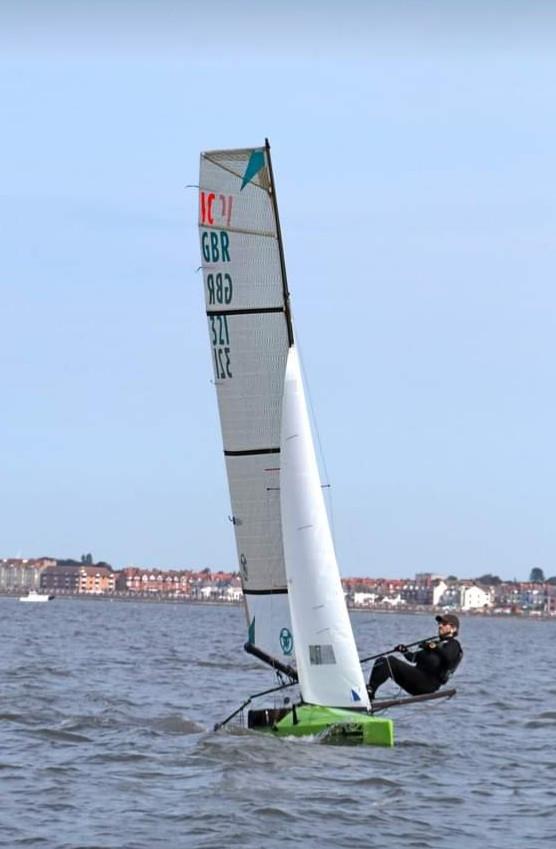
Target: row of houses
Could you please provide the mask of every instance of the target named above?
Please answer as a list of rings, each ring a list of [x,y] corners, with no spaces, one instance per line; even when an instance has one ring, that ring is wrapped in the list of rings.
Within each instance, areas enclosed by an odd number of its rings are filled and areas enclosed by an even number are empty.
[[[127,567],[121,570],[113,570],[109,564],[70,560],[58,560],[50,558],[0,560],[0,593],[19,594],[32,589],[55,595],[115,595],[133,597],[168,597],[185,600],[239,602],[242,598],[241,582],[237,574],[211,571],[177,570],[142,569],[137,567]]]
[[[129,567],[115,571],[107,562],[93,563],[88,560],[61,560],[45,557],[34,559],[0,559],[0,592],[15,594],[34,589],[57,595],[112,595],[143,598],[170,598],[181,600],[239,602],[242,598],[241,582],[237,573],[185,570],[166,570]],[[353,607],[386,610],[451,609],[467,612],[517,613],[522,612],[556,615],[556,587],[547,582],[504,582],[488,585],[469,579],[449,579],[430,573],[420,573],[413,579],[390,579],[348,578],[342,580],[347,601]]]
[[[228,573],[220,571],[212,573],[208,568],[201,571],[185,570],[180,571],[148,570],[135,567],[127,567],[119,572],[117,587],[122,592],[144,596],[155,594],[162,594],[186,599],[201,600],[220,600],[234,602],[240,602],[243,596],[240,579],[237,573]]]
[[[464,612],[481,612],[504,613],[532,612],[556,615],[556,586],[546,582],[501,582],[490,585],[471,579],[449,579],[426,572],[411,579],[400,579],[392,580],[351,578],[343,581],[348,600],[356,607],[371,607],[385,609],[414,609],[418,608],[455,609]]]

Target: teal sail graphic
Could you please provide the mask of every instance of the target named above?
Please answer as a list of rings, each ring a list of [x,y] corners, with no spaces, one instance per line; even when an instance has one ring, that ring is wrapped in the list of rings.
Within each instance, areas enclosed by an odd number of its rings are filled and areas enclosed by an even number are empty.
[[[240,191],[244,189],[257,175],[265,166],[264,150],[258,149],[252,152],[241,184]]]

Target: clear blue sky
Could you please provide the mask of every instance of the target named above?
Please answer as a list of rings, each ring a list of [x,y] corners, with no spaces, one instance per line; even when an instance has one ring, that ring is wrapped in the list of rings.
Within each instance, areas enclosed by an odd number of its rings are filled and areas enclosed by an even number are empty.
[[[0,336],[0,556],[78,556],[88,551],[120,568],[126,565],[233,569],[236,561],[205,318],[196,223],[198,164],[199,150],[271,142],[295,318],[332,494],[334,530],[342,574],[401,576],[421,571],[524,578],[534,565],[556,575],[555,488],[555,171],[556,9],[549,2],[357,2],[301,3],[41,2],[6,2],[0,9],[1,175]]]

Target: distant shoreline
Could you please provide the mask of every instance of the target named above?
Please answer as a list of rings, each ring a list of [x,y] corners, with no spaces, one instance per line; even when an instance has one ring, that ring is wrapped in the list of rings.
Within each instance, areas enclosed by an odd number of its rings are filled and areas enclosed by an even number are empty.
[[[136,602],[148,604],[171,604],[178,605],[183,604],[210,607],[242,607],[242,602],[227,601],[222,599],[213,601],[190,599],[192,598],[173,598],[169,596],[150,597],[148,596],[132,596],[112,594],[62,593],[54,594],[54,601],[71,601],[78,600],[90,602],[116,602],[131,603]],[[12,598],[17,600],[28,591],[24,591],[12,592],[0,591],[0,598]]]
[[[219,608],[217,607],[240,608],[244,605],[242,601],[228,601],[224,599],[213,600],[186,598],[174,598],[170,596],[157,596],[117,594],[60,593],[55,595],[55,601],[67,601],[78,600],[90,602],[112,602],[157,604],[187,605]],[[503,611],[499,612],[485,611],[463,611],[455,609],[458,615],[466,618],[513,619],[536,620],[556,620],[556,616],[539,611],[526,612],[522,611]],[[412,615],[438,615],[439,608],[426,608],[419,606],[396,609],[376,607],[367,607],[348,605],[349,613],[369,613],[383,615],[407,614]],[[28,590],[22,590],[15,592],[7,592],[4,590],[0,592],[0,598],[7,598],[18,599]]]

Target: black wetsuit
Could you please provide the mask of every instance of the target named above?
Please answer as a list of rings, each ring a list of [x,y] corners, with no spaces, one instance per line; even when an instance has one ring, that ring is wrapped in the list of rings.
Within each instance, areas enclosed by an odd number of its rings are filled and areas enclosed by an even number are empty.
[[[416,652],[408,651],[404,652],[404,658],[416,665],[411,665],[400,659],[390,655],[382,657],[375,662],[369,681],[369,691],[372,697],[376,690],[390,677],[407,692],[414,696],[434,692],[447,682],[450,676],[455,670],[463,655],[463,651],[457,639],[451,637],[443,640],[424,643]]]

